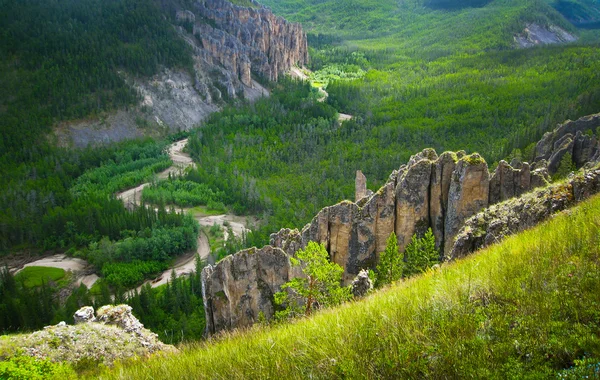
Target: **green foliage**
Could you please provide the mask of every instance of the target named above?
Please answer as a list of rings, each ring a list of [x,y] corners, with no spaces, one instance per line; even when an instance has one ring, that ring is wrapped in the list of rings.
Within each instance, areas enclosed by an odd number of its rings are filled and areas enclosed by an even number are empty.
[[[142,196],[142,200],[147,203],[156,204],[172,204],[183,207],[189,207],[201,205],[209,205],[209,209],[215,209],[222,210],[226,207],[219,201],[225,196],[220,192],[216,192],[206,184],[193,182],[188,180],[176,179],[172,179],[167,181],[159,181],[143,189]]]
[[[385,251],[380,254],[380,259],[377,268],[377,273],[375,285],[377,287],[392,283],[402,278],[410,277],[424,272],[440,261],[440,255],[435,246],[435,238],[430,227],[423,237],[419,238],[416,233],[412,236],[411,241],[406,247],[404,253],[400,254],[395,233],[393,231],[388,239]]]
[[[146,260],[146,261],[135,260],[131,262],[122,263],[118,262],[105,264],[102,268],[102,275],[108,283],[116,288],[129,289],[142,283],[144,279],[152,275],[155,275],[168,268],[168,264],[164,262]]]
[[[127,303],[131,305],[134,313],[147,328],[158,334],[161,341],[171,344],[176,344],[181,342],[199,340],[203,337],[205,325],[204,305],[202,299],[201,271],[205,264],[197,255],[196,260],[196,267],[194,273],[188,277],[171,278],[169,283],[154,289],[147,285],[142,287],[141,291],[128,298]]]
[[[558,379],[570,379],[574,380],[579,379],[592,379],[600,377],[600,358],[587,357],[589,358],[586,358],[574,360],[574,365],[573,367],[563,371],[558,374]]]
[[[388,238],[386,243],[386,247],[385,251],[381,253],[379,262],[376,268],[377,274],[375,281],[375,287],[378,288],[384,285],[389,284],[402,278],[402,276],[404,269],[404,264],[403,255],[400,255],[399,248],[397,244],[397,237],[393,231]]]
[[[45,360],[23,355],[11,357],[6,360],[0,361],[0,379],[13,380],[35,380],[58,379],[74,379],[77,377],[75,372],[67,364],[61,363],[55,363],[46,358]]]
[[[571,153],[567,152],[563,156],[556,171],[552,176],[552,180],[555,181],[566,178],[570,173],[577,170],[575,163],[573,162]]]
[[[555,378],[574,365],[582,368],[577,374],[592,374],[600,356],[600,235],[597,227],[600,222],[600,197],[595,197],[568,213],[561,213],[540,226],[508,238],[475,254],[372,294],[363,300],[320,312],[290,324],[269,326],[227,335],[208,344],[184,346],[179,354],[132,363],[121,363],[103,373],[105,379],[127,378],[132,379],[193,377],[246,378],[264,377],[293,378],[528,378]]]
[[[276,312],[275,319],[281,319],[303,315],[310,315],[315,308],[324,308],[338,305],[350,299],[351,295],[350,288],[340,286],[344,269],[337,264],[329,261],[329,255],[324,246],[315,242],[309,242],[304,250],[299,250],[296,254],[296,258],[291,260],[293,265],[302,267],[302,271],[306,278],[295,278],[281,286],[282,291],[275,294],[275,303],[284,306],[285,310]]]
[[[29,266],[22,269],[15,277],[15,281],[22,281],[26,287],[31,288],[40,286],[44,283],[48,283],[48,281],[53,281],[55,282],[65,277],[65,270],[60,268],[46,267],[33,266]]]
[[[405,265],[403,273],[403,277],[408,277],[413,275],[422,273],[440,261],[440,256],[439,252],[435,247],[435,238],[430,227],[422,238],[418,238],[416,234],[412,236],[411,241],[406,247],[404,255]]]
[[[188,48],[169,24],[154,1],[126,0],[104,1],[100,0],[32,1],[5,0],[1,3],[3,11],[0,17],[0,72],[2,116],[0,120],[0,153],[9,154],[18,161],[25,159],[36,144],[41,143],[55,121],[80,118],[137,102],[139,95],[126,82],[122,70],[129,74],[148,76],[155,74],[160,66],[190,66],[192,61]]]

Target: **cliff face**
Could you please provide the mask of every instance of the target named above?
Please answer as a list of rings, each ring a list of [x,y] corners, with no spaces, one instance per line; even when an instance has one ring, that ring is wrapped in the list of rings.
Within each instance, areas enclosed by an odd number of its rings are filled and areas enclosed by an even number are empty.
[[[152,78],[127,78],[128,82],[142,95],[142,102],[135,108],[117,112],[100,120],[65,124],[58,128],[57,135],[62,144],[84,147],[91,143],[105,143],[143,136],[190,129],[215,112],[228,100],[240,98],[252,100],[268,95],[268,91],[252,78],[252,74],[274,81],[296,64],[303,65],[309,61],[306,35],[299,24],[290,23],[255,2],[252,7],[236,6],[224,0],[208,0],[185,2],[166,0],[162,3],[163,10],[172,21],[181,38],[185,40],[191,48],[194,62],[193,72],[166,69]]]
[[[531,165],[515,160],[509,164],[502,160],[493,173],[489,173],[487,163],[477,154],[467,155],[463,152],[446,152],[439,156],[433,149],[427,149],[416,155],[391,174],[387,182],[373,195],[366,190],[366,179],[360,171],[356,179],[356,202],[345,201],[323,209],[301,231],[285,229],[271,235],[270,246],[240,252],[204,269],[202,273],[207,322],[207,333],[211,334],[224,329],[247,326],[256,322],[261,311],[268,319],[273,313],[272,296],[286,280],[301,275],[291,271],[289,257],[312,241],[324,244],[332,260],[344,268],[343,282],[348,285],[364,268],[374,268],[391,232],[396,233],[400,250],[405,248],[413,234],[422,234],[430,227],[435,235],[436,243],[445,261],[463,256],[508,234],[533,225],[555,212],[600,190],[600,172],[594,171],[578,177],[560,188],[546,188],[522,198],[518,197],[536,187],[548,185],[549,175],[546,161],[566,150],[576,157],[578,166],[600,161],[600,150],[597,140],[587,132],[600,126],[600,114],[561,124],[555,131],[546,134],[538,145],[536,162]],[[503,201],[482,213],[485,208]]]
[[[299,24],[289,23],[281,17],[276,16],[269,10],[254,2],[256,8],[236,6],[224,0],[195,1],[192,11],[203,20],[209,20],[208,24],[194,22],[193,35],[201,41],[202,47],[209,55],[208,59],[212,59],[230,70],[245,86],[252,86],[250,73],[254,72],[270,80],[275,81],[281,73],[288,71],[293,65],[298,64],[302,65],[308,62],[308,51],[306,35]],[[191,13],[186,13],[187,18]]]

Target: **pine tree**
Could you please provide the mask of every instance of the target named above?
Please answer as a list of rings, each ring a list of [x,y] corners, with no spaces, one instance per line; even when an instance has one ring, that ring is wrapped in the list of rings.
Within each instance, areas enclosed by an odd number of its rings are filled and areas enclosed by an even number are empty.
[[[402,276],[404,268],[403,256],[399,252],[396,235],[393,231],[387,239],[385,251],[381,253],[379,263],[376,268],[377,274],[375,285],[376,287],[380,287],[391,282],[399,280]]]

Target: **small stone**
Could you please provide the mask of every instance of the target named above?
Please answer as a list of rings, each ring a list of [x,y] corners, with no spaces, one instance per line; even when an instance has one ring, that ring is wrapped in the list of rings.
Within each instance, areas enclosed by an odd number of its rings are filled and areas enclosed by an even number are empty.
[[[351,290],[354,297],[359,298],[363,297],[369,293],[373,289],[373,285],[371,280],[367,271],[363,269],[359,273],[356,277],[352,282],[351,286]]]
[[[85,306],[75,312],[73,316],[75,324],[86,323],[94,322],[97,320],[96,319],[94,315],[94,308],[90,306]]]

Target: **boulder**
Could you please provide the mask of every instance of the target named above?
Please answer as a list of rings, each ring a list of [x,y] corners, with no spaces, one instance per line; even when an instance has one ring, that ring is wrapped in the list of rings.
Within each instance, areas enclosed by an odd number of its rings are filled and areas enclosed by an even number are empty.
[[[373,288],[373,284],[369,276],[368,271],[363,269],[359,273],[356,277],[352,282],[351,287],[351,291],[355,298],[360,298],[366,296]]]
[[[85,306],[76,311],[73,316],[75,325],[76,324],[85,323],[95,322],[96,320],[94,310],[94,308],[90,306]]]

